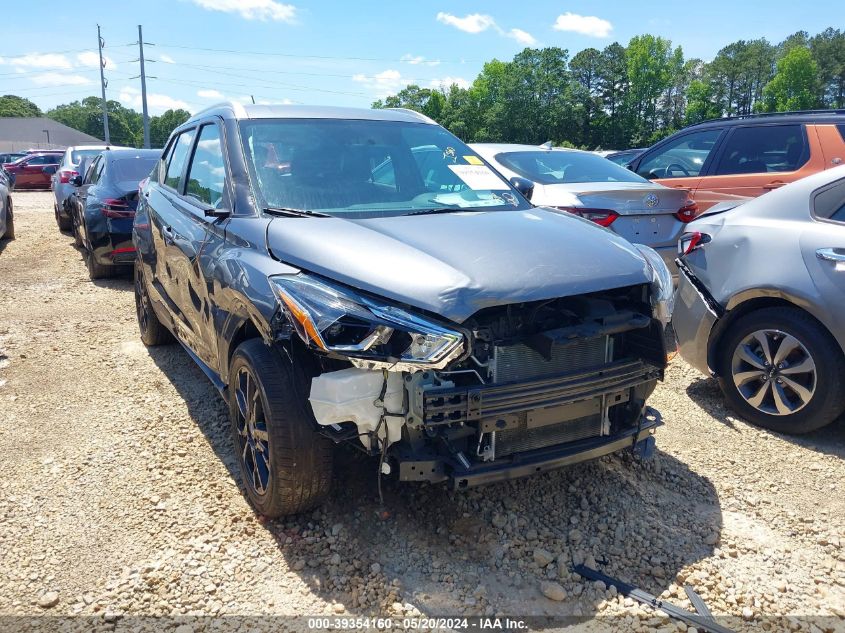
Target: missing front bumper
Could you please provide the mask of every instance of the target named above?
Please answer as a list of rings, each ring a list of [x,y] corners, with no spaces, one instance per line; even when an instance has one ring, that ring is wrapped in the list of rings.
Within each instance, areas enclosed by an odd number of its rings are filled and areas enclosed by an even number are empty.
[[[399,479],[405,481],[428,481],[433,483],[448,482],[454,489],[463,489],[499,481],[516,479],[591,460],[626,449],[630,449],[643,455],[649,454],[653,448],[653,432],[663,424],[660,414],[650,407],[646,407],[639,422],[633,427],[609,436],[602,436],[516,454],[510,457],[489,463],[475,464],[463,469],[458,465],[450,465],[439,459],[424,461],[399,461]]]

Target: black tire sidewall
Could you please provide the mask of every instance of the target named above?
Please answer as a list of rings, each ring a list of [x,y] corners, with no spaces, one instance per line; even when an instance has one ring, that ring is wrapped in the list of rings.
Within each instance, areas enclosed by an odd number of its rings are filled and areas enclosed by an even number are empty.
[[[770,308],[756,311],[739,318],[721,338],[722,353],[719,360],[719,380],[720,386],[731,408],[753,424],[779,432],[795,434],[807,433],[829,424],[842,412],[843,400],[842,388],[838,383],[843,363],[842,355],[836,342],[824,328],[811,316],[798,309],[788,308]],[[807,349],[816,366],[816,389],[810,402],[801,410],[786,416],[769,415],[758,410],[745,401],[733,382],[731,365],[734,352],[739,343],[751,333],[763,329],[776,329],[793,336]]]
[[[331,451],[329,440],[315,433],[313,418],[307,407],[307,394],[301,368],[295,365],[290,358],[269,347],[260,339],[251,339],[241,344],[233,354],[229,374],[229,406],[231,434],[241,477],[249,499],[259,513],[272,518],[304,511],[317,505],[328,491],[328,486],[310,486],[311,494],[295,495],[285,488],[292,484],[295,489],[313,479],[323,481],[331,476],[331,466],[322,462],[320,457]],[[242,458],[237,425],[238,408],[235,392],[238,372],[243,366],[250,372],[259,389],[269,438],[270,476],[265,494],[260,496],[252,486]],[[284,448],[297,456],[292,467],[280,457]]]

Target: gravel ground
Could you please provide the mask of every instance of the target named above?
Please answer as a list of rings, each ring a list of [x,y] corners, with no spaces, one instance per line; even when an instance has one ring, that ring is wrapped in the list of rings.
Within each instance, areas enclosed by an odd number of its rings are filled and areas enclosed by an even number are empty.
[[[572,562],[607,560],[604,571],[690,609],[682,585],[691,584],[722,621],[739,630],[845,630],[845,493],[845,420],[801,440],[770,433],[746,424],[725,409],[716,386],[676,358],[651,402],[664,416],[655,459],[643,464],[621,455],[524,480],[455,493],[439,486],[385,484],[385,513],[376,497],[376,464],[350,451],[339,454],[334,494],[320,511],[270,523],[253,514],[237,483],[223,401],[178,345],[146,350],[137,334],[132,287],[127,278],[92,283],[71,238],[56,229],[50,193],[15,193],[17,241],[0,242],[0,616],[0,628],[11,630],[58,622],[42,615],[86,615],[72,620],[83,628],[143,622],[137,616],[184,616],[178,633],[213,628],[221,622],[190,616],[380,615],[384,616],[461,614],[585,616],[581,629],[686,631],[684,626],[569,572]],[[294,626],[298,621],[254,617],[248,626]]]

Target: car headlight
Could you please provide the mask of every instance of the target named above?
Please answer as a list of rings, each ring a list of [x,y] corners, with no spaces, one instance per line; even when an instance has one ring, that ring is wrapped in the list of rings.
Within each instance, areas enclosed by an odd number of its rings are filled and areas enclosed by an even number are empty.
[[[436,369],[443,368],[463,351],[464,338],[463,334],[411,313],[397,306],[359,294],[305,274],[273,276],[269,278],[282,306],[301,339],[312,349],[345,356],[358,366],[378,366],[394,370]]]
[[[651,300],[654,316],[665,324],[669,324],[674,306],[674,292],[671,272],[662,258],[653,248],[640,244],[634,244],[646,260],[652,271],[652,293]]]

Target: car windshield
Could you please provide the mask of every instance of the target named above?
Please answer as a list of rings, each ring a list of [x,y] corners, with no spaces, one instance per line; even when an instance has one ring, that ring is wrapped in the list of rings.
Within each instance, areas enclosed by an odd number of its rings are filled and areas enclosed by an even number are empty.
[[[139,181],[150,175],[153,168],[158,162],[158,158],[154,157],[148,158],[137,157],[133,158],[119,159],[113,161],[109,167],[114,182]]]
[[[93,158],[99,154],[104,150],[100,149],[81,149],[77,150],[71,150],[71,162],[75,165],[79,165],[83,158]]]
[[[315,119],[277,119],[273,120],[247,120],[240,123],[242,141],[254,187],[264,207],[313,211],[348,217],[374,217],[476,209],[489,210],[529,209],[530,205],[502,177],[485,165],[475,152],[443,128],[429,124],[387,121]]]
[[[496,156],[498,162],[522,176],[540,184],[548,185],[570,183],[609,182],[633,182],[640,183],[648,181],[629,170],[613,163],[602,157],[587,152],[554,150],[550,151],[537,150],[501,153]]]

